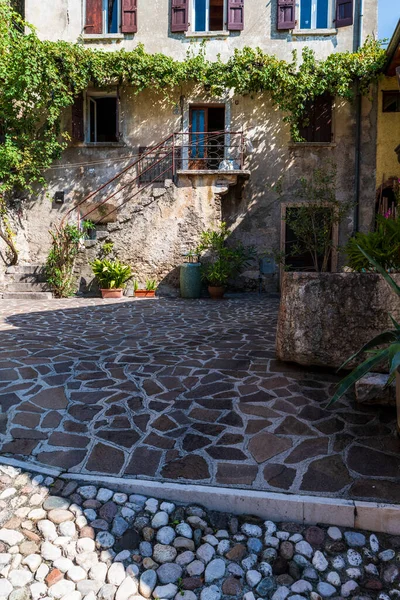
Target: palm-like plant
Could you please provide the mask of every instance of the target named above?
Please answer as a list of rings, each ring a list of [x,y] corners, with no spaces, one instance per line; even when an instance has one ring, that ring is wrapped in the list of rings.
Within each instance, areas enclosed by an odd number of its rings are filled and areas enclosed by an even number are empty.
[[[388,360],[389,367],[389,376],[388,385],[393,381],[396,376],[396,372],[400,364],[400,325],[391,314],[390,316],[394,329],[383,332],[364,345],[358,352],[353,355],[342,365],[341,369],[345,368],[349,363],[365,353],[371,354],[368,358],[341,381],[337,389],[328,406],[332,405],[337,401],[357,382],[375,367]],[[394,280],[376,260],[372,258],[359,246],[359,251],[367,258],[370,263],[385,279],[400,299],[400,288]]]

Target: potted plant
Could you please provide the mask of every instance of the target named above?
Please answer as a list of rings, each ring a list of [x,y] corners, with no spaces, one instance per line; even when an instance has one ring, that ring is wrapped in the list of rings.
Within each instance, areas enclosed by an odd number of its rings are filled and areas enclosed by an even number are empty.
[[[154,298],[157,287],[157,281],[148,279],[146,282],[145,287],[144,289],[139,289],[139,286],[137,281],[135,279],[134,283],[134,287],[135,297],[140,298]]]
[[[91,264],[92,270],[99,284],[103,299],[118,298],[122,298],[124,288],[126,283],[132,276],[131,267],[123,264],[118,260],[110,260],[106,258],[94,260]]]
[[[199,254],[205,253],[205,257],[202,260],[202,278],[207,283],[210,296],[213,299],[222,299],[224,295],[229,279],[243,271],[249,264],[251,260],[255,255],[255,249],[252,247],[244,247],[240,242],[233,246],[227,246],[226,241],[230,234],[228,229],[226,223],[222,223],[216,231],[212,230],[204,231],[201,235],[201,240],[196,252]]]

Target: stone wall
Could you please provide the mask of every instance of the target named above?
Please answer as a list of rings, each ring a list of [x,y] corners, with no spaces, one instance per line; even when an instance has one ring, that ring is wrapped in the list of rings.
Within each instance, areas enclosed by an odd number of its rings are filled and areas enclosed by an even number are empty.
[[[376,274],[336,273],[332,274],[300,273],[284,273],[282,284],[282,294],[279,312],[277,339],[277,353],[280,360],[294,362],[304,365],[311,365],[338,368],[352,355],[374,336],[393,327],[389,317],[389,313],[400,320],[400,301],[381,276]],[[400,284],[400,274],[394,277]]]

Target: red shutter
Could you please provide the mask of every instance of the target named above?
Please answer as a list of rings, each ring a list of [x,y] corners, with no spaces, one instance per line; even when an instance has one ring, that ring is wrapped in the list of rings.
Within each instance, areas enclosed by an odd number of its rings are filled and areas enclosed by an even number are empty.
[[[336,13],[335,26],[338,28],[353,25],[353,0],[336,0]]]
[[[244,29],[244,0],[228,0],[228,30],[233,31],[240,31]]]
[[[180,32],[184,32],[188,30],[188,6],[189,0],[171,0],[171,32],[175,33]]]
[[[277,30],[287,30],[295,28],[295,0],[278,0]]]
[[[86,34],[100,34],[103,32],[102,15],[102,0],[86,0],[86,14],[85,25],[84,29]]]
[[[78,142],[84,142],[84,102],[83,93],[80,93],[75,99],[72,108],[72,137],[73,141]]]
[[[122,0],[122,25],[121,29],[122,33],[136,33],[138,29],[137,26],[137,0]]]

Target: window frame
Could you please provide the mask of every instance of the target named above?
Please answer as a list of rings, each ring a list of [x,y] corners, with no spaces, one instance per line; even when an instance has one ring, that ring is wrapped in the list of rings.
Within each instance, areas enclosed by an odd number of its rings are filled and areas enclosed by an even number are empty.
[[[121,32],[122,26],[122,0],[117,0],[117,15],[118,31],[113,33],[107,32],[108,26],[107,18],[108,12],[107,0],[101,0],[102,4],[101,18],[102,24],[102,33],[87,33],[85,28],[86,20],[87,2],[86,0],[82,0],[83,4],[83,8],[82,12],[83,18],[83,38],[89,39],[110,38],[119,38],[123,39],[125,35]]]
[[[206,31],[198,31],[195,29],[196,15],[196,0],[192,0],[190,4],[191,13],[190,17],[191,29],[191,33],[198,34],[218,35],[219,34],[228,32],[228,0],[223,0],[223,29],[214,31],[210,31],[210,21],[209,17],[210,11],[210,0],[206,0]]]
[[[398,90],[382,90],[382,113],[385,114],[395,114],[400,112],[400,91]],[[386,97],[390,95],[395,95],[397,98],[396,105],[396,109],[394,110],[385,110],[384,106],[385,98]]]
[[[116,35],[121,33],[121,24],[122,4],[122,0],[117,0],[117,32],[108,32],[108,0],[103,0],[103,8],[102,12],[103,18],[103,35]]]
[[[328,17],[327,26],[323,28],[317,26],[317,4],[319,0],[311,0],[311,28],[301,28],[301,10],[302,0],[298,0],[296,4],[296,9],[298,17],[297,21],[298,25],[297,31],[303,32],[322,31],[331,30],[334,26],[334,21],[335,13],[334,15],[336,0],[328,0]]]
[[[117,90],[109,92],[89,90],[87,91],[85,96],[84,123],[84,129],[85,135],[84,137],[85,145],[96,146],[100,146],[120,145],[121,141],[120,126],[120,116],[119,95]],[[95,100],[97,98],[115,98],[116,102],[116,141],[112,142],[112,141],[105,142],[91,141],[91,105]],[[97,114],[96,116],[96,127],[97,125]],[[94,137],[97,138],[97,133]]]
[[[335,145],[335,107],[336,109],[335,101],[335,97],[330,95],[329,95],[331,102],[330,104],[331,108],[330,118],[331,122],[330,135],[330,141],[311,141],[307,140],[300,142],[296,142],[292,143],[295,147],[304,146],[331,146]],[[303,128],[300,126],[300,133]]]

